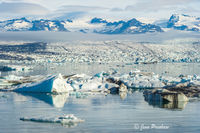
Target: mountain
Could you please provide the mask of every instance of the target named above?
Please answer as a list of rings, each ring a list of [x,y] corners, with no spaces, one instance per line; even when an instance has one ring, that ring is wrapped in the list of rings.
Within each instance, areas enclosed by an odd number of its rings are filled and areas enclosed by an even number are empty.
[[[106,34],[135,34],[151,32],[163,32],[163,30],[158,26],[150,24],[146,24],[139,21],[135,19],[132,19],[128,21],[126,21],[120,20],[122,21],[109,22],[100,18],[94,18],[89,22],[92,24],[102,24],[104,25],[103,28],[94,30],[95,33]]]
[[[21,18],[19,19],[15,19],[4,21],[0,21],[0,30],[3,31],[68,31],[66,27],[65,28],[66,23],[71,23],[71,21],[67,20],[68,21],[51,20],[45,20],[43,19],[30,21],[25,18]]]
[[[93,24],[99,24],[103,23],[107,24],[108,22],[107,21],[100,18],[93,18],[90,23]]]
[[[182,15],[178,14],[173,14],[170,18],[168,22],[167,23],[167,28],[172,28],[178,30],[193,31],[200,31],[200,18],[199,18],[192,16],[181,14]]]
[[[128,21],[122,21],[124,20],[111,22],[100,18],[93,18],[92,20],[86,21],[81,20],[77,21],[67,20],[69,19],[63,20],[49,20],[45,19],[35,20],[29,20],[25,18],[20,18],[18,19],[13,19],[4,21],[0,21],[0,31],[63,31],[68,32],[70,31],[75,32],[90,33],[111,34],[137,34],[151,32],[163,32],[163,30],[158,26],[151,24],[146,24],[139,21],[135,19],[132,19]]]
[[[46,20],[42,19],[40,20],[36,20],[32,21],[33,26],[28,30],[32,31],[68,31],[65,27],[66,22],[65,21],[53,20]]]
[[[87,20],[83,19],[78,20],[62,19],[55,19],[51,20],[45,19],[33,20],[29,20],[24,17],[22,18],[8,20],[4,21],[0,21],[0,31],[54,31],[75,32],[89,33],[110,34],[137,34],[155,32],[164,32],[163,30],[167,31],[171,29],[189,31],[193,31],[200,32],[200,18],[192,16],[181,14],[173,14],[170,18],[169,20],[158,20],[156,21],[152,24],[148,24],[141,22],[134,18],[130,20],[126,21],[123,20],[110,22],[110,21],[100,18],[95,18]]]
[[[32,26],[33,25],[30,21],[25,18],[21,18],[19,19],[14,19],[5,21],[1,21],[0,24],[0,30],[3,31],[24,31],[29,30]]]

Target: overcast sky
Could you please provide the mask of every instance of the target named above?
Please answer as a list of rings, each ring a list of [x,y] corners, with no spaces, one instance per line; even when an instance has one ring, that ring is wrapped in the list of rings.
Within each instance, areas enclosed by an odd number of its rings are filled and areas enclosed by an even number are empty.
[[[94,17],[92,16],[111,18],[117,19],[138,17],[142,18],[155,19],[160,19],[169,18],[171,14],[176,13],[192,15],[200,17],[199,12],[200,14],[200,0],[0,0],[0,15],[5,17],[10,16],[42,16],[53,17],[58,16],[62,17],[76,18],[85,16],[89,16]]]

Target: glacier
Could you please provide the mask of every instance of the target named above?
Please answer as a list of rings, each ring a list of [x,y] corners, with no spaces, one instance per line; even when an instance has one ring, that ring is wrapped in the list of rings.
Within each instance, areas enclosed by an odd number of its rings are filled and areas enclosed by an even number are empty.
[[[136,64],[145,64],[168,63],[179,63],[183,62],[192,63],[196,63],[200,62],[200,55],[198,54],[200,50],[198,46],[200,42],[198,38],[183,38],[181,39],[175,39],[158,42],[151,42],[153,41],[145,42],[140,42],[128,40],[118,40],[96,41],[88,41],[56,42],[51,42],[47,43],[37,42],[26,43],[14,45],[6,45],[0,44],[0,59],[3,63],[3,61],[21,62],[25,61],[27,63],[61,63],[61,64],[68,63],[112,63],[112,62]]]

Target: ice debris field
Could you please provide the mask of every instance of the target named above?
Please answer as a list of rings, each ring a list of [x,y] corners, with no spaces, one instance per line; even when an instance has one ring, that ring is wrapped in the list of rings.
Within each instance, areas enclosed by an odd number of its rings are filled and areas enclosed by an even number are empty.
[[[123,74],[113,70],[108,72],[101,72],[91,76],[84,74],[77,74],[66,76],[62,76],[61,74],[53,76],[40,76],[20,77],[12,75],[1,77],[0,81],[1,91],[29,92],[40,93],[52,93],[57,94],[61,93],[80,92],[100,93],[105,94],[117,94],[121,92],[128,92],[129,90],[140,89],[144,89],[167,88],[181,88],[185,87],[187,88],[192,87],[197,89],[200,85],[200,76],[196,75],[191,76],[189,75],[180,75],[177,77],[161,76],[157,74],[150,72],[143,72],[139,70],[132,71],[127,74]]]

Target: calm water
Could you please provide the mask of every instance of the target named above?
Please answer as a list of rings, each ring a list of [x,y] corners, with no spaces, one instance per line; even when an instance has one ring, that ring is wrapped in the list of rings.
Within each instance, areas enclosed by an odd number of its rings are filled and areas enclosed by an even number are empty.
[[[52,133],[59,132],[109,132],[113,133],[120,132],[150,132],[154,133],[167,132],[200,132],[200,101],[191,101],[187,103],[181,103],[178,107],[171,105],[163,105],[159,103],[149,103],[145,101],[142,92],[135,92],[131,93],[126,96],[112,95],[90,95],[86,97],[79,98],[75,96],[70,96],[66,94],[54,96],[43,94],[34,94],[28,93],[22,94],[11,92],[0,92],[0,133],[18,133],[35,132],[39,133],[46,132]],[[34,69],[28,72],[23,72],[1,73],[2,76],[10,74],[21,75],[53,74],[61,72],[66,75],[68,74],[79,73],[93,74],[99,72],[108,70],[112,68],[116,69],[122,72],[128,72],[135,69],[152,72],[165,75],[176,76],[180,74],[196,74],[200,75],[200,64],[179,64],[165,64],[143,65],[109,65],[105,64],[97,65],[83,65],[78,64],[64,65],[60,65],[52,66],[54,65],[35,66]],[[53,117],[62,115],[64,114],[74,114],[78,117],[85,120],[85,122],[69,127],[65,125],[58,124],[42,123],[19,121],[20,117],[28,117],[33,118],[44,117]],[[154,123],[158,127],[156,128],[150,129]],[[157,128],[161,127],[161,129]]]
[[[103,71],[116,70],[122,73],[128,73],[132,70],[134,70],[138,69],[142,71],[151,72],[162,75],[174,76],[178,76],[181,74],[187,75],[191,75],[195,74],[200,75],[200,63],[168,63],[148,64],[126,64],[118,63],[102,64],[96,63],[92,64],[82,63],[78,64],[73,63],[59,64],[51,64],[51,63],[39,65],[37,64],[28,64],[20,63],[22,64],[17,63],[19,64],[13,64],[19,66],[23,66],[25,65],[29,67],[32,67],[32,70],[19,72],[12,71],[14,72],[8,72],[0,73],[1,76],[10,75],[8,74],[18,75],[22,75],[26,76],[33,75],[41,75],[56,74],[61,73],[65,75],[76,74],[84,73],[85,74],[93,75],[95,74]],[[0,65],[10,65],[10,63],[1,63],[0,61]]]
[[[0,114],[0,132],[5,133],[10,133],[14,132],[18,133],[33,132],[48,132],[52,133],[59,132],[113,132],[111,133],[120,132],[165,132],[200,132],[200,111],[200,101],[196,101],[185,103],[185,107],[181,109],[172,109],[162,108],[155,106],[150,105],[145,101],[143,97],[142,92],[135,92],[131,94],[128,94],[126,98],[122,99],[119,95],[108,95],[106,96],[102,95],[88,96],[84,98],[77,98],[74,96],[70,96],[62,95],[59,97],[54,97],[49,95],[41,94],[19,94],[15,93],[1,92],[0,105],[1,103]],[[44,117],[52,117],[72,113],[80,118],[86,121],[70,127],[58,124],[42,123],[19,121],[20,117],[29,117],[33,118]],[[163,125],[168,127],[168,129],[142,129],[142,125],[147,127],[153,124],[159,126]],[[58,103],[56,99],[60,99]]]

